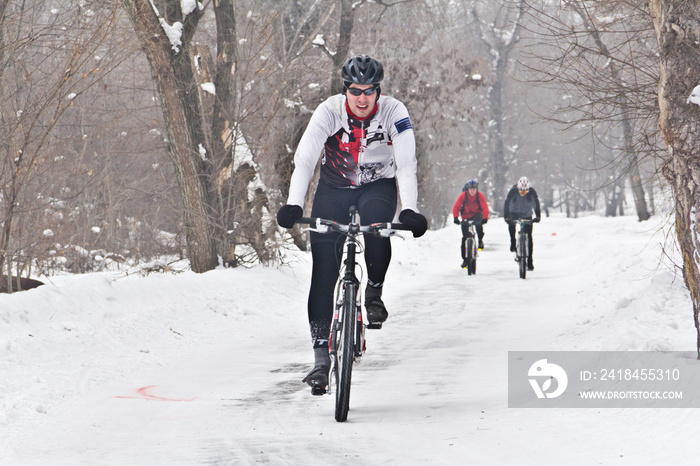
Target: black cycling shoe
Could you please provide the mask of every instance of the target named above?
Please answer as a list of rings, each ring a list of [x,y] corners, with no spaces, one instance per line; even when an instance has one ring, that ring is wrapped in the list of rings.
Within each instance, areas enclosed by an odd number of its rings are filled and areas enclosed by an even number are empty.
[[[516,245],[512,243],[511,242],[510,248],[510,252],[516,252]]]
[[[461,263],[461,268],[466,269],[468,266],[468,262],[466,258],[464,258],[462,264]]]
[[[527,270],[530,271],[534,271],[534,267],[532,259],[529,259],[527,263]]]
[[[381,299],[382,291],[382,287],[372,287],[368,284],[365,290],[365,300],[364,302],[366,310],[368,322],[367,328],[372,329],[382,329],[382,323],[388,319],[388,313],[384,304]]]
[[[327,392],[329,376],[329,366],[318,365],[313,368],[302,381],[306,383],[311,387],[312,395],[322,395]]]
[[[388,312],[385,307],[383,302],[380,297],[368,297],[365,301],[365,305],[366,309],[368,322],[371,327],[369,328],[381,328],[381,324],[387,320],[388,316]]]

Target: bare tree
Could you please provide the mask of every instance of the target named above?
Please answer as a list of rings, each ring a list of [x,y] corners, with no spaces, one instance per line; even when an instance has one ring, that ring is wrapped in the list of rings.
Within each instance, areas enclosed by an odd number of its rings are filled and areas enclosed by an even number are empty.
[[[460,2],[413,1],[409,2],[392,2],[391,7],[369,3],[355,18],[369,18],[357,25],[352,45],[353,50],[371,54],[381,60],[385,67],[385,79],[382,85],[382,93],[398,98],[408,107],[415,133],[418,164],[419,208],[427,217],[432,228],[438,228],[444,225],[446,213],[466,181],[477,176],[485,161],[482,143],[487,121],[482,111],[480,98],[485,88],[481,75],[487,75],[488,59],[482,58],[478,47],[464,45],[475,43],[473,29],[466,28],[467,4]],[[410,30],[411,34],[404,35],[400,47],[391,46],[396,30]]]
[[[521,19],[517,1],[505,4],[482,1],[450,2],[426,0],[396,1],[230,0],[204,2],[191,11],[182,11],[195,3],[172,0],[70,1],[0,0],[6,14],[2,20],[1,118],[2,188],[13,186],[11,175],[28,176],[14,204],[10,187],[0,200],[0,209],[13,206],[10,221],[0,224],[9,231],[6,249],[14,270],[40,266],[43,272],[57,265],[76,271],[96,270],[101,257],[144,260],[165,253],[179,255],[186,243],[193,270],[204,271],[216,264],[219,255],[228,265],[273,261],[280,243],[273,213],[285,198],[293,153],[314,109],[325,97],[342,89],[338,69],[348,56],[364,53],[380,58],[387,70],[381,90],[406,102],[416,134],[419,165],[420,207],[435,228],[443,225],[451,203],[467,179],[478,177],[496,211],[506,188],[493,185],[494,148],[502,151],[500,166],[526,173],[543,186],[550,206],[565,205],[575,215],[577,209],[594,208],[601,174],[587,169],[597,164],[618,165],[608,148],[622,147],[622,130],[595,131],[604,151],[579,136],[593,120],[576,121],[561,113],[577,131],[563,139],[550,125],[533,124],[522,104],[562,103],[574,98],[573,88],[559,93],[537,89],[518,79],[522,47],[514,45],[515,22]],[[75,43],[94,43],[79,61],[71,64]],[[601,35],[612,56],[618,57],[616,43]],[[42,147],[23,144],[20,135],[31,133],[32,144],[42,141]],[[624,96],[636,106],[640,101],[635,89]],[[394,38],[397,30],[410,30],[398,46]],[[589,47],[602,57],[589,32],[585,31]],[[21,147],[21,169],[12,171],[17,159]],[[608,68],[600,66],[609,81],[614,80]],[[497,44],[513,47],[502,54]],[[94,28],[111,15],[111,23]],[[305,247],[301,234],[296,244]]]
[[[288,2],[272,1],[256,3],[257,22],[250,26],[264,41],[257,46],[245,44],[244,52],[248,66],[257,71],[257,75],[248,78],[257,85],[244,93],[241,97],[248,110],[240,120],[243,134],[268,185],[280,186],[279,192],[270,192],[272,211],[286,200],[292,169],[293,154],[315,107],[331,93],[340,92],[342,88],[338,71],[350,48],[355,12],[365,1],[355,2],[344,0],[338,2],[324,2],[310,1]],[[292,234],[295,244],[302,249],[306,248],[305,235],[296,229]],[[310,191],[312,193],[315,185],[314,179]]]
[[[664,173],[672,187],[675,200],[675,215],[677,237],[683,257],[683,275],[692,299],[695,323],[698,334],[697,348],[700,359],[700,264],[698,260],[700,239],[700,105],[689,98],[696,86],[700,85],[700,50],[697,45],[700,41],[700,3],[677,0],[649,0],[648,4],[658,40],[660,64],[660,77],[658,91],[658,99],[660,115],[659,123],[668,151],[663,167]]]
[[[35,214],[49,207],[61,193],[57,181],[66,179],[72,175],[61,171],[63,160],[62,151],[71,143],[58,135],[58,130],[74,109],[74,102],[90,89],[115,66],[107,62],[97,64],[95,58],[99,50],[107,44],[107,38],[116,21],[115,9],[104,5],[93,11],[88,3],[54,10],[43,2],[4,2],[1,6],[0,29],[2,33],[0,47],[0,90],[2,94],[0,118],[0,221],[0,271],[5,265],[9,280],[13,259],[17,264],[18,274],[27,266],[40,241],[41,232],[28,232],[30,218],[36,218]]]
[[[550,83],[570,94],[569,104],[556,110],[552,119],[568,130],[587,123],[596,141],[617,155],[605,161],[604,173],[614,170],[612,176],[602,177],[603,187],[610,186],[610,192],[621,194],[619,188],[623,186],[620,178],[628,176],[634,199],[637,215],[640,221],[647,220],[650,216],[639,162],[646,154],[653,154],[658,149],[648,129],[655,117],[649,103],[652,99],[648,91],[656,80],[650,60],[654,50],[649,41],[652,31],[651,25],[638,0],[570,0],[555,8],[542,5],[532,9],[532,18],[536,27],[529,29],[532,38],[539,37],[540,51],[534,53],[541,60],[529,69],[535,72],[535,81]],[[620,197],[612,194],[608,208],[609,214],[616,211]]]
[[[616,95],[617,103],[620,109],[620,120],[622,128],[624,149],[627,161],[627,170],[629,174],[637,212],[638,219],[642,221],[647,220],[650,216],[647,208],[644,189],[640,174],[638,158],[633,148],[633,120],[629,103],[625,92],[620,92]],[[590,16],[585,4],[578,4],[570,2],[570,6],[582,19],[584,27],[590,34],[600,54],[609,60],[609,70],[612,81],[618,89],[624,89],[625,85],[621,71],[594,22],[595,18]]]
[[[175,167],[182,197],[189,258],[193,272],[202,272],[213,269],[218,263],[212,220],[215,216],[214,205],[211,195],[211,166],[207,158],[212,151],[206,140],[203,124],[203,111],[199,98],[192,52],[192,39],[200,19],[199,9],[185,13],[181,9],[179,0],[122,0],[122,4],[128,13],[137,36],[149,61],[153,78],[157,85],[168,135],[168,153]]]
[[[488,95],[488,107],[490,114],[488,126],[489,168],[489,176],[491,183],[491,198],[495,208],[499,210],[503,203],[507,190],[506,176],[508,169],[504,146],[504,122],[507,106],[503,99],[504,91],[508,81],[507,74],[511,65],[512,53],[519,39],[526,4],[524,0],[520,0],[516,5],[509,2],[496,5],[495,19],[486,24],[482,19],[476,7],[472,11],[481,39],[486,46],[495,63],[492,73]]]

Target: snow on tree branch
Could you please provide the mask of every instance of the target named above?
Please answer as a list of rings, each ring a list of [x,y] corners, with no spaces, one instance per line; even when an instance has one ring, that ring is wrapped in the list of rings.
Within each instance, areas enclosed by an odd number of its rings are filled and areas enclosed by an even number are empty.
[[[182,14],[183,18],[194,11],[196,9],[203,10],[203,5],[196,0],[180,0]]]
[[[159,17],[159,21],[168,38],[175,53],[179,53],[179,47],[182,45],[181,38],[183,30],[183,24],[179,21],[174,23],[171,27],[162,17]]]
[[[149,0],[153,10],[157,17],[159,18],[161,17],[159,11],[153,2],[153,0]]]
[[[152,0],[149,0],[153,10],[157,17],[161,26],[169,40],[171,46],[175,53],[179,53],[182,43],[181,39],[183,30],[183,26],[182,22],[178,21],[171,25],[161,16],[159,11]],[[183,17],[192,12],[196,8],[197,4],[196,0],[181,0],[181,8],[183,12]],[[184,13],[186,9],[188,13]]]

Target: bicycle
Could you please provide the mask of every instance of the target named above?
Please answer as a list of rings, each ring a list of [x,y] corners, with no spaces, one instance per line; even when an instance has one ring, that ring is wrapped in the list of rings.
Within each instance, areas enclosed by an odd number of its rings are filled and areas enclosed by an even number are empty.
[[[478,255],[478,250],[476,238],[476,234],[473,220],[462,220],[461,223],[463,229],[465,224],[467,226],[466,239],[464,242],[464,257],[466,260],[468,275],[476,274],[476,262]]]
[[[529,256],[529,245],[527,232],[525,230],[525,225],[532,225],[533,221],[532,219],[519,219],[515,221],[519,225],[518,238],[516,245],[516,256],[515,260],[519,263],[519,275],[521,279],[525,279],[527,270],[527,260]]]
[[[330,373],[335,382],[336,387],[335,420],[343,423],[348,416],[351,379],[353,362],[361,357],[366,349],[365,328],[381,328],[381,323],[365,325],[363,321],[360,283],[361,279],[357,277],[356,270],[358,266],[356,255],[362,248],[359,238],[362,233],[385,237],[395,236],[397,230],[410,231],[410,228],[398,223],[379,223],[361,226],[358,221],[358,213],[355,206],[350,206],[350,219],[348,224],[343,224],[330,220],[319,218],[300,218],[296,223],[312,225],[311,230],[320,233],[338,232],[346,236],[344,251],[344,258],[334,295],[335,305],[329,340],[329,351],[331,358],[331,368]]]

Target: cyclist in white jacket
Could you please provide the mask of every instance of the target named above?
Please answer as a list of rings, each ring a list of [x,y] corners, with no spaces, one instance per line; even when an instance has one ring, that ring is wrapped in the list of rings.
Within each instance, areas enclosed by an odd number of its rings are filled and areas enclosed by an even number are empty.
[[[277,220],[280,226],[290,229],[303,214],[302,208],[317,161],[322,156],[321,174],[310,215],[347,223],[350,205],[357,206],[362,225],[392,221],[396,212],[398,194],[402,205],[399,221],[410,227],[415,237],[423,235],[427,229],[427,220],[417,210],[417,189],[415,139],[408,111],[399,100],[381,94],[380,83],[384,75],[381,63],[371,57],[360,55],[347,60],[340,71],[345,87],[342,94],[331,96],[316,109],[297,148],[287,203],[278,211]],[[311,232],[313,266],[308,305],[309,320],[315,358],[315,367],[305,379],[312,387],[327,386],[330,363],[328,344],[333,308],[333,289],[338,277],[343,245],[340,234],[319,234]],[[369,323],[383,323],[389,314],[381,300],[382,288],[391,257],[390,239],[366,235],[365,240],[365,261],[367,265],[368,284],[365,293],[365,305]]]

